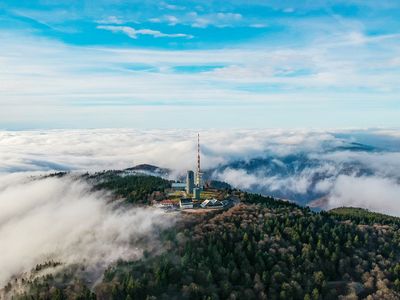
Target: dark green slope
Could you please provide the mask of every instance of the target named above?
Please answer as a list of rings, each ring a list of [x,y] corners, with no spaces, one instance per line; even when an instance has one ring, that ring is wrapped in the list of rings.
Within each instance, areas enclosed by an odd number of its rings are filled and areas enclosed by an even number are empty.
[[[246,198],[247,202],[260,202],[264,204],[243,204],[209,218],[202,217],[189,227],[184,227],[171,234],[167,240],[171,248],[161,256],[151,257],[132,263],[121,263],[109,269],[106,273],[104,283],[98,287],[98,293],[114,299],[335,299],[342,295],[364,298],[370,295],[373,299],[399,299],[400,280],[400,238],[397,225],[387,225],[383,228],[366,225],[360,225],[344,221],[333,213],[318,214],[292,204],[281,201],[273,202],[268,198],[247,194]]]
[[[358,224],[366,224],[373,225],[371,224],[392,225],[397,226],[397,228],[400,227],[400,218],[379,213],[370,211],[366,209],[361,208],[349,207],[340,207],[333,209],[329,210],[328,213],[334,215],[336,218],[344,220],[350,220]]]
[[[173,229],[160,233],[160,239],[164,248],[162,253],[147,253],[141,260],[133,262],[120,261],[105,272],[103,281],[91,293],[82,281],[71,276],[65,276],[66,281],[59,281],[65,275],[47,276],[29,284],[25,294],[18,297],[24,299],[222,299],[336,299],[345,295],[351,299],[400,299],[400,246],[399,219],[354,208],[341,208],[327,212],[317,213],[289,202],[247,193],[239,193],[242,203],[228,210],[216,211],[206,214],[181,214],[181,219]],[[96,188],[112,189],[118,196],[130,196],[141,184],[139,179],[119,178],[105,174]],[[147,177],[143,192],[147,195],[165,186],[169,182]]]

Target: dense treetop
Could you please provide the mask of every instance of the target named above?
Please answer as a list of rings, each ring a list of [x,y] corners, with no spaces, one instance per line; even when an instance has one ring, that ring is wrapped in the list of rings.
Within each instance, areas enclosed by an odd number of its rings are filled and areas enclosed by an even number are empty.
[[[114,171],[107,171],[88,176],[87,175],[88,180],[92,180],[94,183],[94,188],[110,190],[118,197],[125,198],[129,203],[144,204],[149,204],[152,194],[153,193],[159,191],[161,194],[165,189],[170,187],[170,182],[160,177],[145,175],[124,176]]]
[[[387,215],[370,211],[366,209],[361,208],[347,207],[339,207],[341,208],[336,208],[329,211],[329,213],[333,215],[337,218],[343,220],[350,220],[358,224],[363,224],[374,225],[372,224],[391,225],[396,228],[400,228],[400,218]]]

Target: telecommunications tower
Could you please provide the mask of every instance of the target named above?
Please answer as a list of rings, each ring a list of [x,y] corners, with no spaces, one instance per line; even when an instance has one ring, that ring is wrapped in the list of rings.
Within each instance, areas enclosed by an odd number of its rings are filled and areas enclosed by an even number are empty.
[[[200,165],[200,139],[199,134],[198,132],[198,136],[197,153],[197,164],[196,177],[196,181],[195,183],[197,188],[201,188],[202,186],[202,175]]]

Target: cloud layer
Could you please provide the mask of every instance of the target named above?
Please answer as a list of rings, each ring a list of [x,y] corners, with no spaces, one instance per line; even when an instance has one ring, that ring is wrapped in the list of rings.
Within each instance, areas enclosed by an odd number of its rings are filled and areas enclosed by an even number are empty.
[[[93,192],[85,182],[74,179],[74,174],[64,178],[33,179],[33,175],[62,170],[81,171],[92,171],[108,169],[123,169],[137,164],[148,163],[171,169],[171,178],[177,178],[188,169],[194,169],[196,161],[196,132],[191,130],[156,130],[148,131],[120,129],[90,130],[0,131],[0,239],[2,244],[6,245],[0,257],[0,285],[5,283],[11,276],[29,271],[34,265],[49,259],[59,260],[66,264],[79,262],[95,268],[87,270],[95,277],[110,263],[120,258],[133,259],[139,257],[144,249],[157,246],[153,240],[155,228],[173,225],[174,219],[157,210],[140,208],[119,208],[117,203],[109,203],[109,195],[101,192]],[[400,177],[398,173],[400,166],[400,137],[397,130],[338,130],[324,131],[292,130],[247,130],[227,131],[210,130],[201,132],[202,165],[206,177],[225,181],[238,188],[294,200],[302,204],[319,197],[325,198],[324,207],[354,206],[399,216]]]
[[[327,205],[328,208],[333,208],[343,206],[363,207],[372,211],[384,213],[397,216],[400,216],[400,185],[398,181],[392,179],[373,176],[356,178],[356,177],[342,175],[337,178],[329,195],[329,201]]]
[[[206,130],[201,132],[202,154],[202,165],[208,177],[225,181],[236,187],[248,190],[290,199],[303,204],[320,197],[328,197],[329,201],[328,207],[344,205],[350,205],[361,189],[366,193],[370,190],[381,191],[379,208],[387,213],[398,214],[392,208],[394,191],[398,188],[400,163],[399,135],[397,130],[339,130],[323,131],[295,130]],[[7,173],[22,171],[44,171],[59,170],[92,171],[108,169],[122,169],[143,163],[147,163],[172,169],[171,178],[177,178],[188,169],[194,169],[196,161],[196,132],[192,130],[154,130],[150,131],[119,129],[95,130],[60,130],[44,131],[0,132],[0,172]],[[370,207],[373,200],[360,193],[359,201],[354,201],[354,205],[361,206]],[[345,181],[355,183],[346,186]],[[393,188],[382,188],[390,184]]]
[[[77,263],[82,264],[87,267],[87,271],[92,280],[99,279],[105,267],[119,259],[133,260],[141,257],[143,250],[157,247],[156,233],[159,228],[165,228],[173,224],[173,216],[158,210],[147,208],[118,207],[118,203],[110,203],[108,195],[101,192],[93,192],[87,184],[72,178],[52,178],[31,180],[26,174],[9,174],[0,176],[0,239],[2,247],[2,253],[0,257],[0,286],[4,285],[11,277],[29,271],[37,264],[50,260],[59,261],[66,265]]]
[[[27,128],[116,127],[150,128],[155,127],[192,128],[199,124],[191,116],[196,115],[203,125],[212,128],[219,127],[234,128],[239,120],[241,127],[301,126],[306,127],[337,126],[396,126],[399,112],[396,100],[399,92],[398,32],[370,36],[364,28],[342,20],[339,27],[337,23],[327,25],[320,19],[311,24],[303,20],[293,26],[294,30],[284,43],[270,43],[269,39],[260,38],[250,44],[236,42],[231,46],[174,48],[178,42],[202,43],[192,34],[181,31],[180,26],[148,27],[149,24],[124,23],[117,17],[112,15],[96,24],[76,45],[48,37],[38,37],[27,32],[0,29],[0,95],[0,127],[15,129]],[[238,14],[221,12],[205,16],[198,14],[193,24],[196,28],[213,25],[210,19],[219,20],[216,26],[230,26],[229,19],[248,20]],[[293,36],[313,28],[308,38],[299,45],[292,45]],[[155,43],[154,47],[138,47],[139,40],[150,44]],[[160,49],[157,43],[167,42],[169,47]],[[116,37],[116,44],[101,44]],[[133,45],[127,45],[118,38],[129,40]],[[168,16],[169,22],[179,22],[172,16]],[[88,40],[95,44],[78,44]],[[235,32],[229,36],[241,36]],[[264,26],[255,22],[254,26]]]
[[[26,131],[0,131],[0,172],[63,170],[87,170],[120,169],[143,163],[149,163],[181,172],[194,167],[196,158],[197,131],[191,130],[145,130],[123,129],[94,129],[92,130],[48,130]],[[332,147],[342,145],[343,141],[337,139],[330,133],[322,131],[294,130],[275,130],[207,130],[201,131],[201,137],[203,161],[203,168],[209,169],[238,160],[249,160],[256,157],[265,157],[268,153],[279,156],[287,155],[301,151],[320,152],[324,150],[324,144],[329,143]]]

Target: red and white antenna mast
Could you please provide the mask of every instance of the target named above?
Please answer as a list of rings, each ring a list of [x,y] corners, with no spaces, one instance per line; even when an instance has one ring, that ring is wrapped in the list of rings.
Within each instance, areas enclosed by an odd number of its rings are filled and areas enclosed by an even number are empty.
[[[199,134],[198,132],[198,136],[197,153],[197,164],[196,181],[196,185],[199,189],[201,186],[201,175],[200,158],[200,139]]]

